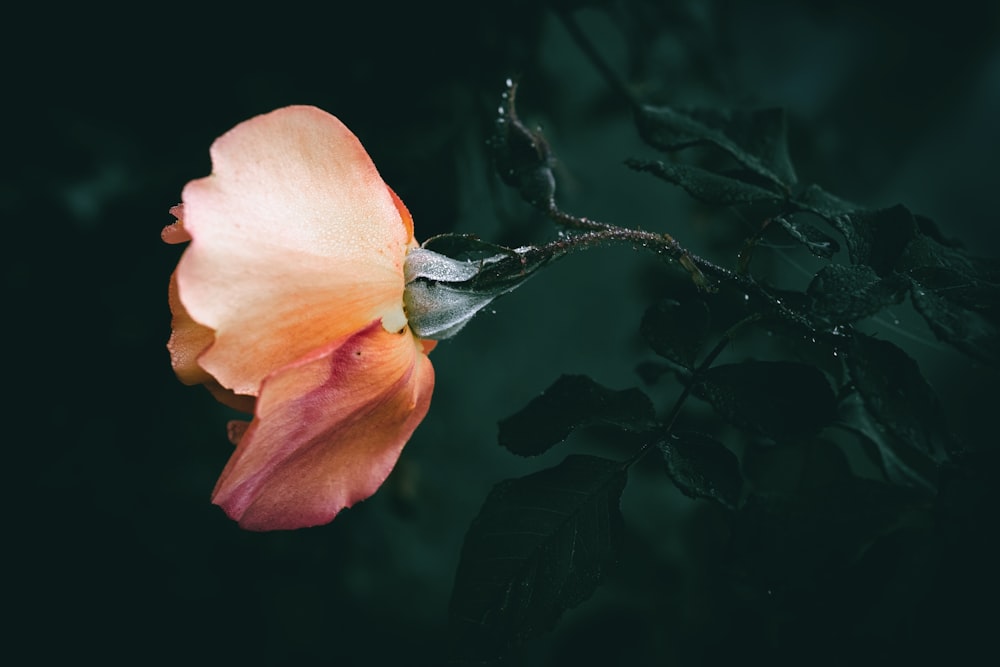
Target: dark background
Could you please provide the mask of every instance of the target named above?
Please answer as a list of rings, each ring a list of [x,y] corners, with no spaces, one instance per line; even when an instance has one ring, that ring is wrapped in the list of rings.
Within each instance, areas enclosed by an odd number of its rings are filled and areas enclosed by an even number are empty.
[[[52,7],[9,15],[4,46],[5,125],[0,210],[7,229],[4,267],[7,355],[6,511],[7,609],[17,621],[6,629],[38,661],[93,657],[110,664],[214,660],[271,664],[430,664],[444,654],[447,600],[465,529],[493,482],[527,473],[564,456],[525,462],[495,446],[496,421],[522,406],[563,372],[586,373],[616,389],[639,384],[632,368],[649,356],[635,330],[656,289],[647,282],[663,268],[629,248],[602,250],[567,259],[505,299],[432,354],[438,379],[432,408],[383,491],[322,528],[275,534],[244,534],[207,500],[230,451],[223,428],[228,415],[203,392],[175,381],[164,346],[170,330],[165,285],[179,252],[158,239],[185,182],[209,173],[208,145],[242,119],[289,104],[314,104],[336,114],[355,132],[414,216],[418,238],[455,230],[514,245],[551,238],[554,230],[498,184],[485,147],[505,78],[519,75],[521,112],[530,125],[541,125],[555,150],[560,203],[572,212],[669,233],[697,250],[711,251],[718,229],[684,195],[622,166],[625,157],[653,155],[636,138],[627,107],[612,94],[545,3],[384,3],[311,11],[275,3],[262,9]],[[649,1],[591,3],[576,18],[614,68],[646,99],[692,105],[787,107],[791,118],[791,151],[801,179],[870,207],[905,202],[983,255],[997,256],[996,188],[1000,183],[1000,14],[993,3],[954,3],[929,9],[910,2],[825,4]],[[611,664],[698,664],[739,618],[719,604],[704,560],[714,554],[711,513],[673,491],[636,482],[624,496],[632,570],[601,590],[590,604],[569,614],[559,632],[528,647],[525,661],[591,660]],[[996,395],[976,389],[987,373],[938,345],[925,326],[900,314],[901,324],[875,323],[922,361],[964,436],[986,438]],[[917,622],[891,640],[905,658],[971,640],[995,613],[977,611],[976,577],[951,582],[943,576],[920,605],[956,604],[961,622]]]

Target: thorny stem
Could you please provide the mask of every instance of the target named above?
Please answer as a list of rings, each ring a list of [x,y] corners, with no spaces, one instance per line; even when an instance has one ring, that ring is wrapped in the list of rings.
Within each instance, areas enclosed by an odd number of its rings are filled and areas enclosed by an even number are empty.
[[[731,271],[690,253],[667,233],[658,233],[622,227],[597,221],[589,218],[574,216],[559,209],[554,203],[550,203],[547,214],[555,222],[571,229],[577,229],[598,235],[594,240],[620,241],[629,242],[668,256],[676,260],[691,273],[693,279],[700,288],[708,290],[712,287],[705,278],[706,273],[717,279],[731,281],[738,278]],[[581,235],[573,239],[587,236]]]
[[[760,300],[772,314],[787,322],[793,322],[817,335],[821,335],[800,314],[786,306],[763,286],[757,282],[749,272],[734,272],[688,251],[669,234],[627,228],[573,215],[559,209],[554,203],[550,203],[547,213],[552,220],[568,228],[586,232],[562,241],[557,241],[552,244],[555,248],[566,249],[576,244],[586,245],[614,241],[629,242],[678,261],[690,274],[698,287],[711,292],[715,287],[709,283],[706,276],[734,287],[747,295],[751,295]]]

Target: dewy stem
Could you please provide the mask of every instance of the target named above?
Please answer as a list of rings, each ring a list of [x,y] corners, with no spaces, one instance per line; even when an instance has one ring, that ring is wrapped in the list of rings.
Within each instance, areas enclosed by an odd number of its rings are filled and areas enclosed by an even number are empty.
[[[554,247],[570,250],[574,244],[599,244],[603,242],[628,242],[674,259],[689,272],[698,287],[707,291],[713,291],[714,286],[709,283],[707,276],[717,281],[726,283],[748,295],[752,295],[764,302],[771,311],[787,322],[796,324],[816,335],[824,335],[815,331],[811,324],[758,283],[749,272],[732,271],[688,251],[667,233],[658,233],[622,227],[567,213],[552,203],[546,213],[555,222],[567,228],[588,232],[552,243]]]
[[[593,233],[591,235],[583,234],[573,237],[572,241],[585,243],[590,242],[616,241],[627,242],[652,250],[658,254],[665,254],[677,261],[691,274],[694,281],[700,288],[708,290],[712,288],[705,278],[706,274],[718,280],[741,283],[741,277],[733,272],[689,252],[667,233],[658,233],[622,227],[567,213],[561,210],[553,202],[547,212],[548,216],[555,222],[565,227]]]

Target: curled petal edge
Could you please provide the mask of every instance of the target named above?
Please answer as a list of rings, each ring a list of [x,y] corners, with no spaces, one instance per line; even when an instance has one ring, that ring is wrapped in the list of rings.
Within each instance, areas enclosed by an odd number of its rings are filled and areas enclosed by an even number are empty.
[[[168,300],[172,314],[171,333],[167,346],[175,373],[184,384],[191,385],[203,384],[210,392],[214,398],[224,405],[245,413],[253,413],[255,400],[253,396],[238,394],[224,387],[210,374],[199,365],[198,359],[214,342],[214,332],[209,328],[195,322],[190,316],[179,299],[175,272],[170,281],[168,291]]]

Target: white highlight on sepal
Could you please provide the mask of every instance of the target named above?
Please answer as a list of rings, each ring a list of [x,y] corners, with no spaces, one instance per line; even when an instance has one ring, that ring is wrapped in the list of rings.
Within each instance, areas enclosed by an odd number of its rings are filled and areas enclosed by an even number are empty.
[[[499,295],[512,289],[477,291],[466,286],[463,290],[452,287],[448,283],[463,283],[475,277],[483,268],[503,259],[506,255],[500,254],[480,260],[470,261],[457,260],[423,248],[414,248],[407,254],[404,265],[405,288],[404,301],[408,323],[414,334],[420,338],[442,340],[454,335],[478,312]]]

